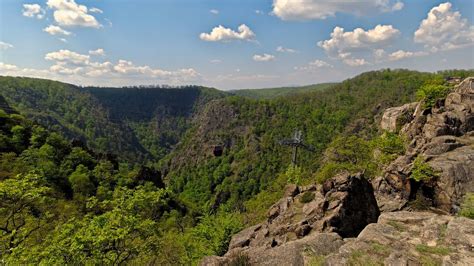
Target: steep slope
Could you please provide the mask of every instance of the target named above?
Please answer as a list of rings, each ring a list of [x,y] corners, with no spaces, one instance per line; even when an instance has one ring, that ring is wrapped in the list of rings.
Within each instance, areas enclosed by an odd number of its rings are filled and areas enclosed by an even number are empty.
[[[412,265],[472,265],[474,261],[472,246],[474,242],[474,221],[472,196],[474,192],[474,142],[473,138],[474,126],[473,106],[474,102],[474,78],[467,78],[444,98],[438,97],[434,106],[427,106],[429,97],[418,102],[388,109],[384,113],[381,125],[382,129],[396,132],[407,137],[410,143],[406,153],[397,158],[382,171],[381,176],[372,180],[374,188],[362,173],[355,174],[345,173],[333,177],[320,184],[305,186],[287,185],[284,196],[269,209],[263,222],[245,229],[233,236],[227,253],[221,257],[208,257],[202,260],[201,265],[231,265],[235,264],[266,265]],[[461,212],[469,218],[448,215],[458,213],[461,208],[466,208]],[[379,207],[384,212],[379,216]]]
[[[26,78],[0,77],[0,92],[10,105],[37,122],[53,130],[59,130],[72,139],[78,139],[86,143],[91,148],[98,151],[118,154],[123,158],[134,161],[152,160],[156,161],[166,155],[179,140],[188,127],[194,113],[201,109],[207,101],[225,96],[225,94],[213,89],[198,87],[170,88],[82,88],[54,81]]]
[[[357,77],[345,81],[328,90],[320,91],[272,100],[256,100],[233,97],[212,101],[199,114],[192,129],[188,132],[176,150],[164,161],[163,166],[166,178],[175,191],[181,193],[182,198],[203,208],[215,209],[222,204],[227,204],[229,208],[247,209],[244,202],[263,191],[281,191],[281,186],[272,187],[276,184],[286,183],[286,177],[277,178],[280,173],[284,173],[290,163],[291,149],[278,145],[278,141],[292,136],[296,128],[303,130],[305,142],[315,147],[315,153],[301,151],[298,159],[303,171],[302,178],[310,179],[321,164],[322,155],[328,144],[339,134],[358,134],[365,137],[373,135],[378,131],[377,122],[382,111],[387,107],[413,101],[416,89],[426,80],[433,76],[432,74],[401,70],[393,71],[385,70],[365,73]],[[264,206],[274,197],[261,195],[266,199],[258,201]],[[213,155],[215,149],[224,151],[221,157]]]
[[[229,91],[233,94],[244,97],[255,99],[270,99],[274,98],[287,96],[296,94],[309,92],[327,89],[336,84],[337,83],[323,83],[319,84],[297,87],[287,87],[275,88],[253,89],[243,89],[241,90]]]

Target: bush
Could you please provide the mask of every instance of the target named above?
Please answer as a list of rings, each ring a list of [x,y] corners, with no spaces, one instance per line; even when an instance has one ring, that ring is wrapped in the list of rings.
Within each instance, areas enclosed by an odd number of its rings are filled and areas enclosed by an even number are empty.
[[[315,194],[309,191],[306,192],[301,196],[300,201],[302,203],[308,203],[312,201],[315,197]]]
[[[461,204],[461,209],[459,213],[460,216],[463,216],[472,219],[474,219],[474,193],[467,193],[464,198],[464,201],[462,205]]]
[[[421,156],[418,156],[415,160],[413,164],[412,173],[410,177],[411,178],[419,182],[422,181],[428,181],[435,177],[439,176],[438,175],[432,167],[423,160],[425,159]]]
[[[285,175],[287,178],[287,182],[292,184],[301,185],[302,177],[302,170],[300,167],[292,165],[290,165],[285,173]]]
[[[438,85],[428,84],[430,85],[425,85],[423,86],[417,91],[416,95],[418,100],[423,100],[424,102],[424,107],[426,108],[432,108],[438,99],[442,99],[446,97],[450,90],[450,87],[443,85]]]

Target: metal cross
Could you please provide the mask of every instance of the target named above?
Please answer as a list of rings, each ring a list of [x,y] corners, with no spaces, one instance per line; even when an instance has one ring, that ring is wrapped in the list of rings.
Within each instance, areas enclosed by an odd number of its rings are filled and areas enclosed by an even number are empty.
[[[290,146],[293,147],[293,153],[292,162],[293,166],[297,166],[297,158],[298,148],[302,148],[309,151],[313,152],[315,151],[314,147],[311,146],[304,143],[303,142],[302,131],[298,130],[295,130],[294,134],[292,139],[288,139],[282,140],[279,143],[282,145]]]

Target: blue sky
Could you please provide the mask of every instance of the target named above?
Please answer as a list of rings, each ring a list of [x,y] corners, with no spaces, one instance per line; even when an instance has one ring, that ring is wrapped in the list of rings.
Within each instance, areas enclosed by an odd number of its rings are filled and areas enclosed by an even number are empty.
[[[342,1],[322,0],[134,0],[35,0],[29,1],[1,0],[0,5],[0,75],[29,76],[55,79],[82,85],[118,86],[144,84],[200,84],[226,90],[233,89],[301,85],[342,80],[368,70],[384,68],[406,68],[427,71],[457,68],[474,68],[474,0],[444,1],[410,0],[346,0]]]

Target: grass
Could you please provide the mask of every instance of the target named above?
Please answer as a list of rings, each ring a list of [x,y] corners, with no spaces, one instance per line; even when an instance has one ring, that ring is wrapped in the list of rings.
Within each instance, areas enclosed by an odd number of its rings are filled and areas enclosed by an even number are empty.
[[[348,261],[348,264],[352,266],[376,266],[383,265],[383,262],[376,258],[371,257],[370,255],[363,251],[359,250],[354,250],[351,254]]]
[[[441,256],[449,255],[451,251],[450,250],[449,248],[441,246],[431,247],[423,244],[419,244],[415,247],[418,252],[428,254],[442,255]]]
[[[393,227],[398,231],[403,232],[407,230],[407,227],[406,226],[401,224],[398,222],[390,220],[390,221],[387,222],[387,224]]]

